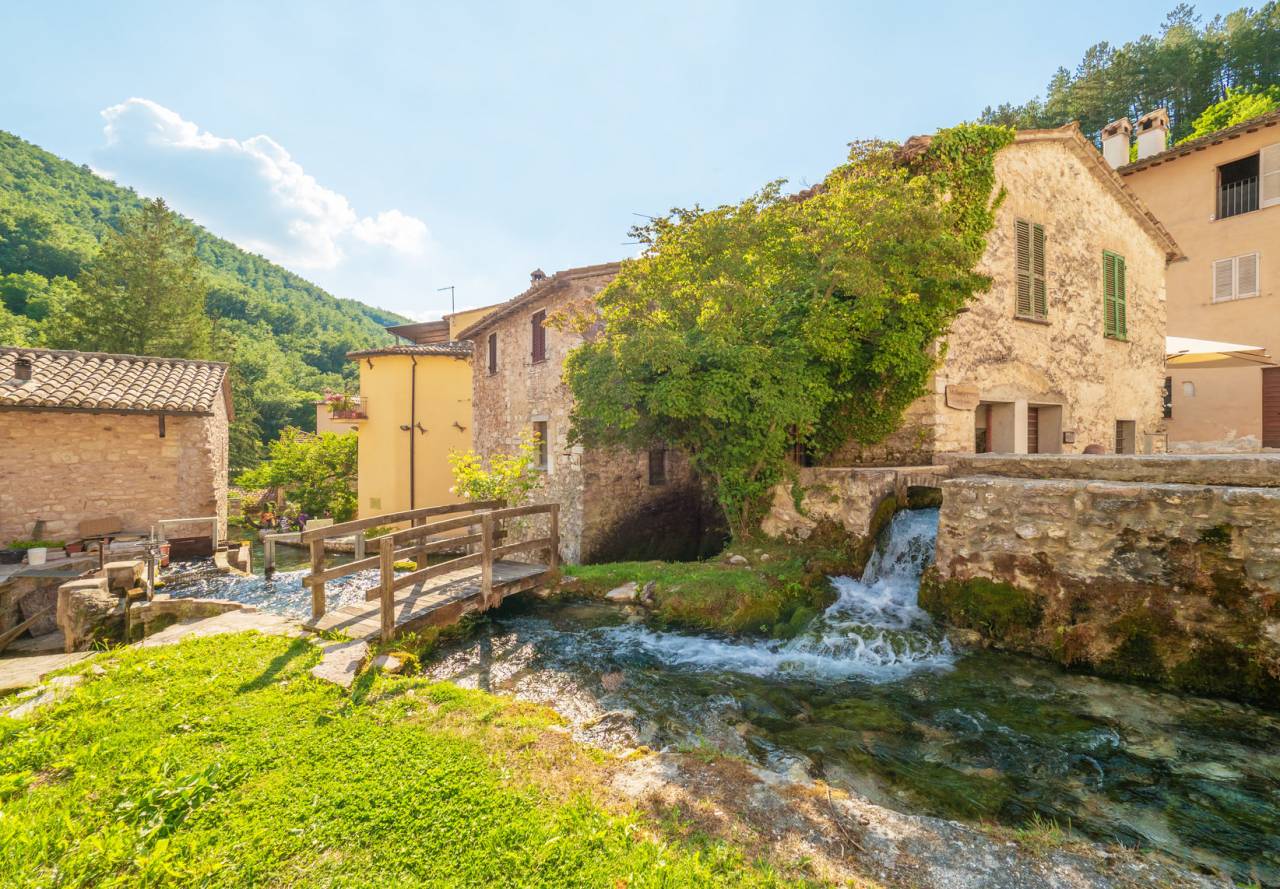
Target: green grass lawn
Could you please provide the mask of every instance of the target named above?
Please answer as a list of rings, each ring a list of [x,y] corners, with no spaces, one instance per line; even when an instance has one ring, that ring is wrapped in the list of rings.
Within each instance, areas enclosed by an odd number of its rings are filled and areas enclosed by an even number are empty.
[[[89,678],[69,699],[25,722],[0,720],[0,885],[7,886],[580,886],[589,887],[797,885],[719,839],[671,836],[647,817],[606,805],[601,788],[609,757],[569,742],[552,711],[417,678],[363,677],[350,697],[307,675],[319,654],[307,641],[246,634],[189,640],[175,647],[107,651],[75,669]],[[108,669],[101,677],[89,672],[94,662]]]

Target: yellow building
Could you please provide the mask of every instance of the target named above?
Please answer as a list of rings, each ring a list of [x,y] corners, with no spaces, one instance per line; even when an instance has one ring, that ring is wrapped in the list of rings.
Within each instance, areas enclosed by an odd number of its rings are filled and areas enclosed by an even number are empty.
[[[1168,116],[1161,108],[1137,121],[1137,161],[1128,164],[1131,126],[1124,118],[1103,130],[1104,153],[1128,185],[1171,232],[1188,259],[1169,268],[1167,277],[1168,335],[1236,346],[1234,351],[1211,352],[1208,361],[1171,360],[1167,370],[1166,409],[1170,448],[1221,451],[1280,448],[1280,369],[1272,364],[1280,348],[1280,110],[1167,149]]]
[[[485,316],[489,307],[457,313],[440,321],[400,325],[386,328],[400,340],[394,345],[349,353],[347,358],[360,362],[360,394],[340,416],[324,418],[327,424],[336,424],[341,432],[353,427],[358,432],[358,515],[363,517],[458,501],[450,491],[453,482],[447,458],[451,452],[470,449],[472,441],[471,342],[454,340],[455,333]]]

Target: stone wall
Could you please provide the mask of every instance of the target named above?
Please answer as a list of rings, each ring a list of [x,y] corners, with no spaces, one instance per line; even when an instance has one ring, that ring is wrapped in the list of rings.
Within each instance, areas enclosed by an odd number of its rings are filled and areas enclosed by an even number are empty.
[[[1027,408],[1040,407],[1041,452],[1079,453],[1090,443],[1114,450],[1116,420],[1134,421],[1139,452],[1162,448],[1165,311],[1165,255],[1130,212],[1064,142],[1050,139],[1015,142],[996,155],[996,175],[1006,193],[978,270],[992,277],[991,290],[977,296],[953,323],[945,339],[947,347],[927,392],[909,408],[899,431],[877,447],[848,445],[823,462],[833,465],[929,462],[936,453],[975,450],[976,407],[948,397],[948,387],[961,386],[996,407],[998,424],[1006,410],[1010,437],[997,451],[1027,452]],[[1046,239],[1047,319],[1043,322],[1016,318],[1016,221],[1021,219],[1044,225]],[[1104,249],[1124,256],[1127,269],[1128,341],[1104,337],[1102,259]],[[1074,442],[1064,442],[1062,432],[1074,433]]]
[[[556,328],[557,318],[573,312],[594,312],[594,297],[611,280],[613,271],[576,277],[549,287],[540,297],[529,300],[512,313],[492,321],[475,334],[476,346],[472,357],[474,448],[483,458],[496,453],[513,453],[536,422],[547,422],[548,466],[541,485],[531,498],[560,502],[561,557],[569,563],[672,552],[672,535],[693,532],[702,521],[701,493],[686,460],[669,451],[666,485],[649,486],[647,453],[590,450],[569,441],[571,394],[563,379],[563,363],[569,352],[583,341],[580,334]],[[550,320],[546,333],[546,360],[532,362],[532,315],[544,309]],[[489,373],[488,336],[497,333],[498,372]]]
[[[214,416],[166,416],[164,437],[160,438],[157,415],[92,413],[85,411],[0,411],[0,543],[29,536],[37,519],[45,520],[45,539],[77,540],[80,521],[120,515],[127,530],[147,531],[158,519],[218,515],[221,535],[226,534],[226,511],[228,430],[224,402],[218,398]],[[200,526],[170,528],[169,537],[206,533]]]
[[[1060,478],[1206,485],[1280,487],[1280,454],[1243,454],[1071,455],[943,454],[939,459],[952,476],[992,475],[1025,478]]]
[[[921,590],[921,605],[945,623],[974,631],[987,643],[1048,657],[1068,666],[1108,675],[1280,707],[1280,488],[1090,480],[1082,478],[1031,479],[976,475],[944,481],[936,564]],[[1159,460],[1159,468],[1189,472],[1192,464]],[[1140,461],[1129,462],[1134,476],[1154,471]]]

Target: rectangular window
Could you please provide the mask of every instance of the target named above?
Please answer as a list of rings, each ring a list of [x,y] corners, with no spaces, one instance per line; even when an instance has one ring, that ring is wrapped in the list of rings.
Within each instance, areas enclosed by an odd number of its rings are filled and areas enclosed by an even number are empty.
[[[1217,207],[1217,218],[1222,219],[1259,209],[1259,188],[1260,156],[1256,154],[1218,167],[1218,177],[1219,181]]]
[[[1117,454],[1136,454],[1136,422],[1131,420],[1117,420],[1115,426],[1115,450]]]
[[[498,367],[498,338],[496,332],[489,335],[487,343],[487,352],[488,370],[489,374],[496,374]]]
[[[539,311],[531,317],[531,338],[532,344],[531,359],[534,364],[546,360],[546,336],[545,321],[546,315],[545,311]]]
[[[1260,203],[1262,207],[1267,207],[1280,204],[1280,142],[1261,149],[1260,156]]]
[[[1103,251],[1104,329],[1104,335],[1109,338],[1121,340],[1127,339],[1127,307],[1126,274],[1125,261],[1123,257],[1109,251]]]
[[[665,448],[653,448],[648,451],[648,482],[650,486],[665,485],[667,480],[666,469],[666,462],[667,452]]]
[[[537,445],[536,460],[536,468],[545,471],[549,466],[549,447],[548,440],[549,430],[547,421],[534,421],[533,430]]]
[[[1172,381],[1172,377],[1167,376],[1164,380],[1163,393],[1163,415],[1165,419],[1171,419],[1173,415],[1173,407],[1172,394],[1173,390]]]
[[[1016,317],[1038,320],[1047,320],[1047,297],[1044,229],[1042,225],[1018,219],[1015,224],[1016,230]]]
[[[1251,297],[1259,295],[1259,254],[1255,252],[1213,262],[1213,292],[1212,301],[1216,303]]]

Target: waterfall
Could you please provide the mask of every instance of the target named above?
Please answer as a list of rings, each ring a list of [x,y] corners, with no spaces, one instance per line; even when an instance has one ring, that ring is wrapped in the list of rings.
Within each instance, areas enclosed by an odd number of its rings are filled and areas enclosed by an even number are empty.
[[[919,582],[925,568],[932,562],[938,521],[938,509],[900,511],[878,541],[860,580],[847,577],[831,578],[838,598],[796,638],[786,642],[739,643],[677,633],[656,632],[637,626],[618,627],[609,632],[611,645],[678,666],[705,671],[728,670],[759,676],[782,674],[815,679],[862,678],[877,681],[896,679],[916,670],[948,668],[955,660],[949,643],[917,604]]]

